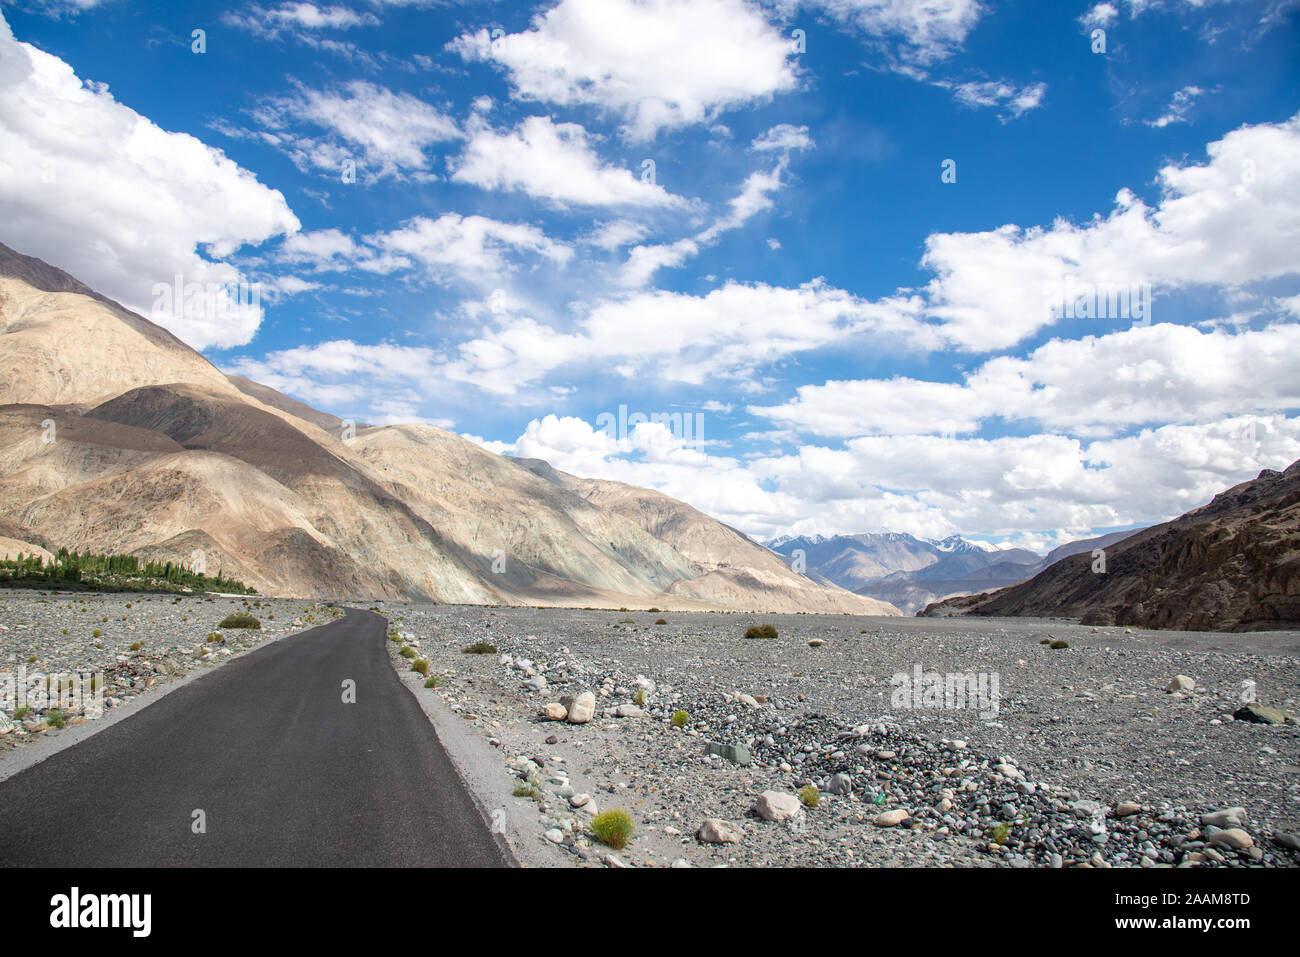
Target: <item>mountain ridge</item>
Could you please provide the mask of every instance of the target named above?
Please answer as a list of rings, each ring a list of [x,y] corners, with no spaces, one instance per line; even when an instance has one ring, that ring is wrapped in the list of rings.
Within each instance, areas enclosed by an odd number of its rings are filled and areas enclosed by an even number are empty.
[[[243,377],[226,374],[174,336],[54,268],[2,246],[0,260],[0,520],[16,541],[50,540],[76,548],[186,561],[194,554],[268,595],[414,599],[486,604],[549,604],[874,614],[899,614],[893,607],[795,574],[770,552],[728,527],[661,493],[567,475],[550,468],[547,477],[445,430],[419,425],[355,426]]]

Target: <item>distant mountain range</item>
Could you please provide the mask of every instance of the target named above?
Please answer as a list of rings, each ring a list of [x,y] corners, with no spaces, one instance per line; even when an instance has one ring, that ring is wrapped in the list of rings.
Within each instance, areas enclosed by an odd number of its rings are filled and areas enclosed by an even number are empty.
[[[914,614],[930,603],[950,596],[971,594],[1024,581],[1064,557],[1108,545],[1134,534],[1134,529],[1064,544],[1045,556],[1020,548],[1000,549],[956,535],[940,540],[923,539],[905,533],[885,532],[830,536],[784,536],[764,543],[794,565],[799,551],[808,576],[894,605],[907,614]]]
[[[1077,618],[1084,624],[1127,625],[1165,629],[1247,631],[1300,627],[1300,464],[1298,460],[1282,472],[1266,469],[1258,477],[1221,492],[1212,501],[1173,520],[1131,534],[1106,549],[1104,566],[1087,555],[1071,555],[1050,565],[1027,581],[986,593],[936,603],[923,610],[927,616],[946,616],[958,614]]]
[[[544,463],[499,456],[454,433],[423,425],[355,426],[240,376],[228,376],[164,329],[90,289],[61,270],[0,245],[0,550],[30,554],[43,542],[57,542],[79,551],[130,553],[142,559],[205,564],[268,595],[352,599],[390,598],[469,603],[840,613],[894,615],[894,606],[795,573],[777,556],[744,535],[679,501],[652,490],[567,475]]]

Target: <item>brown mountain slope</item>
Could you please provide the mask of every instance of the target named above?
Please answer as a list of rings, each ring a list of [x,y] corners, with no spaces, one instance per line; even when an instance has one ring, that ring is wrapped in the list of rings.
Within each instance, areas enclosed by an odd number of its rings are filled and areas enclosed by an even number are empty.
[[[950,599],[926,607],[922,615],[1040,616],[1077,618],[1086,624],[1112,624],[1174,629],[1242,631],[1300,627],[1300,460],[1282,472],[1267,471],[1218,495],[1208,504],[1171,521],[1141,531],[1104,549],[1105,572],[1095,571],[1092,552],[1068,556],[1026,582],[981,595]]]
[[[0,246],[0,535],[13,540],[186,561],[199,548],[208,566],[270,594],[354,598],[409,598],[474,603],[513,603],[897,614],[896,608],[794,575],[764,548],[679,502],[642,490],[595,494],[602,483],[549,479],[449,432],[426,426],[360,427],[353,436],[342,421],[241,377],[227,376],[171,335],[50,267]],[[633,500],[653,503],[654,522],[627,504]]]

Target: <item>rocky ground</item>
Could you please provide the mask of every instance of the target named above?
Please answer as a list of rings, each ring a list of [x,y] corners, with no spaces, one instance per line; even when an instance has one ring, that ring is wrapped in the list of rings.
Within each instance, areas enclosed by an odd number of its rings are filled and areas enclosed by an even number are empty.
[[[0,591],[0,677],[16,685],[21,674],[36,685],[66,679],[68,675],[101,676],[104,710],[114,709],[147,692],[199,669],[214,668],[232,656],[264,642],[330,620],[342,613],[323,603],[256,598],[200,597],[137,593],[63,593],[13,590]],[[43,701],[28,694],[23,704],[16,700],[0,702],[0,755],[96,717],[91,700],[71,704]],[[248,611],[261,622],[261,629],[219,628],[226,615]]]
[[[391,618],[393,662],[404,671],[423,658],[437,686],[417,693],[441,696],[466,725],[486,737],[514,776],[513,794],[480,795],[489,806],[510,802],[536,809],[532,839],[576,864],[710,866],[1296,866],[1300,852],[1300,726],[1233,720],[1245,697],[1294,714],[1300,697],[1300,633],[1288,632],[1231,635],[1086,627],[1064,621],[768,616],[382,604],[372,606]],[[998,713],[970,708],[900,707],[890,678],[916,669],[998,676]],[[594,840],[592,814],[610,809],[626,810],[637,829],[632,844],[616,852]],[[747,627],[774,624],[777,639],[745,639]],[[494,654],[466,654],[461,650],[479,640],[496,647]]]

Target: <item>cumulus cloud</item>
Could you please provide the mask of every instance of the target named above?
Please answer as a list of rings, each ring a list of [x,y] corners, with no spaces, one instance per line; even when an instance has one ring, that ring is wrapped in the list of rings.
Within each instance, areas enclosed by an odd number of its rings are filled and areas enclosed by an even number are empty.
[[[480,119],[472,120],[463,152],[450,162],[451,178],[489,190],[519,191],[557,206],[634,207],[677,207],[685,203],[651,180],[635,176],[629,170],[605,164],[597,155],[585,129],[577,123],[555,123],[550,117],[534,116],[524,119],[514,130],[499,133]]]
[[[1150,208],[1128,189],[1119,191],[1113,211],[1081,225],[1059,219],[1049,227],[1004,226],[987,232],[931,234],[921,263],[937,275],[926,287],[926,314],[936,320],[943,337],[960,348],[975,351],[1008,348],[1053,322],[1052,295],[1075,279],[1099,288],[1150,284],[1158,289],[1205,285],[1229,287],[1296,274],[1300,269],[1293,252],[1300,246],[1300,195],[1292,186],[1294,158],[1300,151],[1300,114],[1284,122],[1241,127],[1207,146],[1208,163],[1169,164],[1159,172],[1160,199]]]
[[[1077,340],[1053,340],[1023,357],[1003,356],[991,359],[959,382],[931,382],[907,378],[837,381],[799,387],[793,400],[774,406],[749,406],[749,411],[783,426],[824,437],[851,437],[872,434],[931,434],[976,432],[993,420],[1037,423],[1040,427],[1080,434],[1108,435],[1142,425],[1207,422],[1236,413],[1267,413],[1300,409],[1300,378],[1295,375],[1295,356],[1300,354],[1300,324],[1278,323],[1260,330],[1235,333],[1163,324]]]
[[[626,119],[625,134],[636,140],[650,140],[659,130],[708,122],[724,109],[764,102],[798,87],[791,43],[758,10],[743,0],[565,0],[535,17],[529,30],[493,38],[487,29],[459,37],[449,45],[466,59],[492,62],[506,69],[516,97],[560,105],[591,105]]]
[[[0,141],[0,222],[5,242],[68,271],[95,289],[156,320],[195,348],[236,346],[251,341],[262,319],[261,308],[224,308],[233,301],[224,291],[208,302],[220,308],[185,309],[177,304],[157,306],[154,284],[182,281],[228,287],[246,280],[235,266],[223,261],[242,247],[298,230],[299,223],[280,192],[268,188],[220,151],[187,134],[168,132],[117,100],[101,85],[85,85],[68,63],[16,39],[0,15]]]
[[[544,459],[563,471],[660,489],[760,539],[791,530],[790,516],[800,516],[795,531],[849,534],[881,527],[933,538],[964,531],[1052,544],[1088,535],[1095,529],[1156,523],[1204,503],[1224,487],[1300,458],[1300,420],[1279,415],[1244,416],[1196,425],[1169,425],[1120,438],[1085,442],[1065,436],[1045,434],[970,440],[938,436],[879,436],[854,439],[839,449],[806,444],[793,452],[743,461],[670,442],[647,454],[654,442],[617,441],[583,419],[551,415],[532,421],[512,446],[518,454]]]

